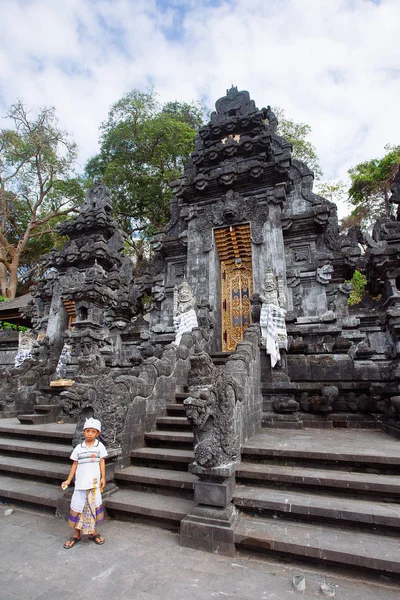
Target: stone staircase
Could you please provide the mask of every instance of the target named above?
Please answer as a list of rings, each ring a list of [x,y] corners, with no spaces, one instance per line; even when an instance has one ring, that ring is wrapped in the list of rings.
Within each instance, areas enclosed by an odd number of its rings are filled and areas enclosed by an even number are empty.
[[[175,402],[166,405],[166,416],[159,417],[156,422],[156,430],[145,434],[145,446],[131,452],[131,465],[114,473],[114,479],[120,490],[106,500],[105,505],[109,514],[117,518],[154,521],[161,525],[178,530],[181,521],[194,505],[193,483],[198,479],[188,471],[188,464],[194,460],[192,430],[186,418],[183,401],[189,394],[177,391],[175,395]],[[210,355],[216,367],[224,365],[229,353],[216,353]]]
[[[237,473],[237,486],[233,502],[241,510],[241,519],[235,533],[236,547],[259,551],[278,556],[289,556],[296,560],[310,560],[337,565],[400,574],[399,538],[400,528],[400,444],[382,432],[357,430],[309,430],[293,431],[275,429],[259,433],[246,443],[242,449],[242,462]]]
[[[69,510],[70,498],[73,492],[73,487],[65,493],[60,488],[60,483],[67,478],[71,464],[72,440],[76,425],[72,423],[54,423],[26,424],[22,423],[16,418],[0,419],[0,499],[13,503],[22,504],[55,511],[58,516],[67,516]],[[107,482],[112,481],[114,466],[113,462],[119,452],[109,451],[106,461],[106,476]]]
[[[72,439],[75,429],[75,424],[52,424],[28,425],[22,424],[15,418],[0,420],[0,498],[12,502],[20,502],[39,507],[46,507],[57,511],[59,505],[64,495],[60,488],[60,484],[68,475],[71,463],[69,457],[72,450]]]
[[[183,401],[187,394],[176,392],[176,402],[167,405],[167,415],[157,419],[155,431],[145,434],[146,446],[131,452],[131,466],[115,471],[114,478],[120,490],[106,500],[107,511],[111,516],[127,519],[149,519],[170,528],[179,529],[180,522],[193,506],[193,483],[197,478],[188,472],[188,464],[193,461],[193,435],[183,407]]]

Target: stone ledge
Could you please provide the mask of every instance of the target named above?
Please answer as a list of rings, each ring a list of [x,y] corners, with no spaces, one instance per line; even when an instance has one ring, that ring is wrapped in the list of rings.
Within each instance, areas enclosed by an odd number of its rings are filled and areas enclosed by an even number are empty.
[[[57,486],[53,484],[43,483],[38,483],[24,479],[18,479],[11,477],[0,475],[0,498],[25,502],[31,504],[56,508],[59,500],[63,494],[62,490]]]
[[[105,500],[105,506],[107,510],[121,512],[134,518],[139,516],[153,519],[154,518],[178,523],[183,519],[193,506],[193,501],[177,497],[132,490],[120,490]]]
[[[164,486],[168,487],[193,490],[193,484],[197,481],[197,477],[185,471],[176,471],[168,469],[164,469],[134,466],[130,466],[122,470],[115,472],[115,479],[118,481],[126,481],[134,483],[139,483],[157,486]]]
[[[276,521],[261,518],[255,519],[243,517],[235,531],[235,543],[237,547],[242,547],[265,551],[271,554],[275,553],[289,555],[298,559],[312,558],[322,562],[333,563],[347,568],[350,566],[384,572],[400,574],[400,558],[398,537],[380,536],[368,533],[358,532],[349,532],[337,527],[322,527],[309,524],[302,524],[290,522],[284,520]]]
[[[340,522],[344,525],[353,524],[395,528],[400,530],[400,516],[398,504],[388,504],[360,499],[351,499],[304,492],[284,491],[259,487],[237,486],[233,500],[235,506],[248,510],[254,509],[260,512],[285,513],[297,517],[306,517],[321,520],[335,520]]]
[[[371,473],[349,472],[329,469],[311,468],[298,466],[270,465],[254,462],[243,461],[237,471],[237,479],[244,482],[250,480],[268,484],[281,483],[292,484],[297,486],[319,488],[330,488],[341,491],[367,493],[377,495],[383,494],[385,498],[393,496],[400,496],[400,481],[398,476]]]

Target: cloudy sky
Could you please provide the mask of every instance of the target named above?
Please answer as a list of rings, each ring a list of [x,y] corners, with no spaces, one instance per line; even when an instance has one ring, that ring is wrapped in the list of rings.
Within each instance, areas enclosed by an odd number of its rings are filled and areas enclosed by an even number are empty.
[[[0,0],[1,29],[0,44],[0,116],[4,115],[12,102],[18,97],[31,107],[55,105],[61,125],[71,133],[80,146],[80,164],[97,151],[98,126],[107,116],[109,106],[133,87],[143,91],[152,84],[162,100],[202,100],[211,108],[233,83],[240,89],[247,89],[259,107],[269,105],[282,107],[288,117],[310,124],[312,128],[311,140],[316,147],[326,180],[345,178],[348,169],[361,161],[382,155],[386,143],[400,144],[400,120],[398,112],[400,93],[400,48],[398,30],[400,19],[400,0]],[[7,126],[6,120],[0,120],[0,126]]]

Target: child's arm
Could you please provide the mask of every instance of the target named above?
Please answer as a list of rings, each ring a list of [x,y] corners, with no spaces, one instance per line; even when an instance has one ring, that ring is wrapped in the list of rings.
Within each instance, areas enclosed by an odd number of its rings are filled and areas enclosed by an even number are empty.
[[[105,462],[104,458],[101,458],[100,461],[100,472],[101,474],[100,487],[101,491],[106,485],[105,464]]]
[[[70,472],[67,479],[61,484],[61,488],[64,490],[65,489],[70,485],[73,479],[77,468],[78,462],[79,461],[74,461],[72,465],[71,464]]]

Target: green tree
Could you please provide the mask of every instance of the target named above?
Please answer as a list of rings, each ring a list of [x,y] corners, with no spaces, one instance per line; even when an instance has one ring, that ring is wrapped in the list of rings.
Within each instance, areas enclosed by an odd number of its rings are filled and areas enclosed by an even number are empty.
[[[21,100],[13,104],[6,115],[11,122],[13,128],[0,130],[0,290],[2,295],[9,299],[15,297],[18,283],[24,280],[28,282],[34,271],[38,269],[38,258],[54,244],[54,227],[58,221],[73,210],[75,205],[83,200],[83,188],[78,178],[74,175],[73,168],[77,153],[77,147],[66,132],[59,128],[54,108],[42,108],[32,116],[28,111]]]
[[[322,181],[318,182],[316,188],[316,192],[328,200],[337,204],[339,202],[345,202],[348,194],[346,185],[343,181],[339,180],[337,181],[329,181],[331,182]]]
[[[292,156],[297,159],[303,162],[313,171],[314,175],[317,180],[321,178],[323,174],[315,148],[311,142],[307,138],[310,134],[312,130],[308,124],[294,121],[285,117],[284,111],[276,106],[273,110],[278,119],[277,133],[292,144]]]
[[[89,183],[97,176],[101,176],[103,180],[113,191],[116,215],[125,231],[134,238],[141,234],[146,235],[163,226],[169,218],[169,203],[172,196],[169,183],[181,175],[184,165],[193,149],[194,139],[197,130],[202,126],[204,111],[200,104],[192,103],[169,102],[163,105],[158,102],[156,93],[152,89],[145,93],[133,90],[125,95],[111,107],[107,120],[101,125],[100,152],[89,161],[86,167]]]
[[[386,154],[380,159],[376,158],[359,164],[349,170],[351,185],[349,189],[349,204],[352,208],[351,216],[356,224],[367,230],[377,218],[383,215],[391,216],[393,208],[389,201],[391,193],[390,191],[394,179],[399,170],[400,156],[400,146],[395,146],[385,145]]]
[[[28,112],[22,101],[17,101],[9,110],[6,116],[11,120],[12,128],[0,129],[0,290],[2,295],[10,299],[15,297],[19,280],[28,278],[32,271],[38,268],[38,257],[53,244],[55,223],[73,210],[75,205],[83,200],[83,190],[79,180],[74,174],[73,167],[77,153],[77,147],[66,132],[59,128],[54,108],[41,108],[34,116]]]

